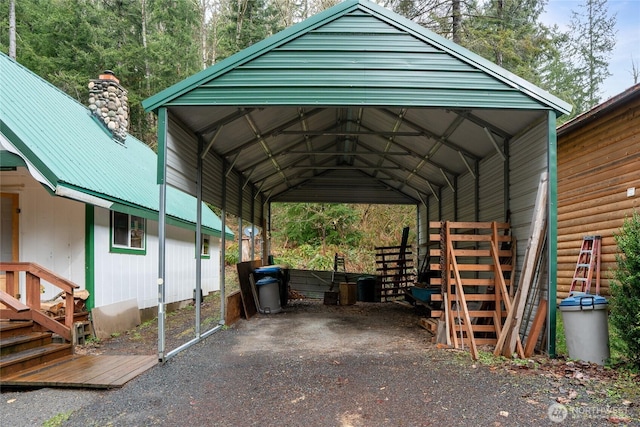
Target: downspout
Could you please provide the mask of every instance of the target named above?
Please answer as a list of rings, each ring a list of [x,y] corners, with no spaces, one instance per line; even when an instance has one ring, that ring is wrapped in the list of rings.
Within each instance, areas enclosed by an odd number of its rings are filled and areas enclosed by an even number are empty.
[[[95,207],[90,204],[85,204],[85,288],[88,292],[89,296],[86,302],[87,310],[90,312],[95,306],[95,234]]]
[[[549,176],[548,189],[548,255],[549,281],[548,325],[547,350],[550,357],[556,357],[556,320],[557,282],[557,240],[558,236],[557,221],[557,181],[558,177],[557,170],[557,143],[556,120],[556,113],[551,110],[548,113],[548,172]]]
[[[165,305],[166,249],[165,245],[166,235],[166,169],[167,147],[167,111],[166,107],[160,107],[158,111],[158,125],[157,130],[158,148],[157,182],[159,185],[159,206],[158,229],[158,278],[157,282],[158,286],[158,358],[161,363],[165,363],[165,324],[166,318]]]

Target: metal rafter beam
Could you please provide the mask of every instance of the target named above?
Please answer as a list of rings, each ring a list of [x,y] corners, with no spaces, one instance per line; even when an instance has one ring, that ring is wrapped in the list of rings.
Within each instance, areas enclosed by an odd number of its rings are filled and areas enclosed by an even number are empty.
[[[297,115],[295,118],[290,120],[283,124],[267,130],[261,134],[263,138],[274,137],[281,133],[285,129],[298,124],[300,119]],[[220,156],[225,157],[231,156],[242,150],[259,142],[258,138],[254,138],[241,144],[226,152],[219,153]],[[325,110],[326,109],[320,108],[316,108],[305,113],[305,117],[308,118]]]
[[[426,160],[430,164],[435,167],[444,169],[453,175],[457,174],[453,171],[449,170],[446,166],[436,162],[430,159],[433,151],[437,150],[438,142],[430,151],[427,156],[417,152],[411,148],[401,143],[394,139],[394,145],[399,148],[409,153],[416,158]],[[363,142],[359,145],[370,150],[375,150]]]
[[[482,128],[486,127],[504,139],[512,139],[513,135],[489,122],[475,115],[469,111],[453,109],[449,111],[451,111],[466,119]]]
[[[255,110],[252,108],[239,108],[238,110],[208,125],[193,132],[197,135],[204,135],[214,131],[223,126],[225,126],[246,115]]]
[[[272,154],[269,148],[261,134],[257,126],[253,120],[250,115],[244,115],[245,118],[260,145],[267,156],[270,160],[274,167],[276,171],[278,171],[285,183],[287,182],[287,178],[286,174],[282,171],[280,166],[277,161]]]
[[[401,109],[399,114],[394,115],[395,121],[393,128],[393,132],[396,132],[400,127],[403,122],[407,109]],[[394,136],[387,137],[387,143],[385,147],[384,152],[390,151],[393,143],[394,145]],[[379,167],[385,161],[386,157],[385,155],[381,155],[378,161]]]
[[[428,137],[443,144],[444,145],[456,151],[461,151],[470,158],[479,160],[480,158],[476,155],[463,148],[443,137],[418,124],[406,119],[405,118],[404,124],[413,129],[424,133],[425,137]],[[390,116],[395,116],[394,112],[384,108],[379,110]]]

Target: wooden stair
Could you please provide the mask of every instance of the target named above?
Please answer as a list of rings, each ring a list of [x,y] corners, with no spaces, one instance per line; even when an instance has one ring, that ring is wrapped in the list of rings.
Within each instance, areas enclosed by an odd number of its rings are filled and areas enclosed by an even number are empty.
[[[37,324],[30,320],[26,321],[9,321],[1,320],[0,325],[0,378],[40,365],[46,364],[73,355],[73,346],[69,343],[53,343],[53,333],[38,331]]]

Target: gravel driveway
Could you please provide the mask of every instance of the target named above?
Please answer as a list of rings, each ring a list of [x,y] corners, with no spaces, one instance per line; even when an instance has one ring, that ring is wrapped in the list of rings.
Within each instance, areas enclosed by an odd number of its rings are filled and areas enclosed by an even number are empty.
[[[215,334],[133,380],[120,389],[100,391],[46,389],[24,392],[2,392],[1,426],[37,426],[59,414],[74,411],[60,426],[142,426],[161,425],[190,426],[486,426],[603,425],[619,420],[628,425],[638,425],[638,403],[619,395],[614,400],[588,381],[586,366],[578,381],[563,368],[544,368],[539,362],[490,364],[473,362],[468,353],[436,348],[430,341],[430,334],[417,325],[418,317],[414,311],[396,304],[359,304],[343,307],[328,307],[318,302],[302,301],[293,304],[280,314],[256,316]],[[548,410],[553,403],[551,418],[562,423],[552,423]],[[555,403],[564,398],[565,407]]]

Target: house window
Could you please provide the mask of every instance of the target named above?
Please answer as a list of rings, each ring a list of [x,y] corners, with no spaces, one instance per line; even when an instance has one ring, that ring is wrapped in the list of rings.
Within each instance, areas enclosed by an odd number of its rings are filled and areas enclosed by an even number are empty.
[[[202,234],[201,241],[201,258],[208,259],[210,258],[210,236],[208,235]]]
[[[111,228],[112,232],[111,247],[111,252],[145,254],[146,252],[146,223],[144,218],[137,216],[116,212],[112,212],[111,221]]]

